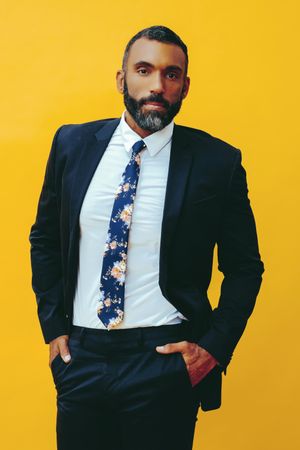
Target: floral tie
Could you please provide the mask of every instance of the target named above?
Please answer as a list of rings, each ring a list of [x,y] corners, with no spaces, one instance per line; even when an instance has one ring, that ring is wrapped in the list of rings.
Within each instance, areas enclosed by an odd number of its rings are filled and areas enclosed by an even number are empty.
[[[140,156],[139,152],[145,147],[145,143],[141,140],[133,144],[131,158],[123,173],[121,181],[116,192],[104,251],[100,287],[100,295],[97,313],[99,318],[108,330],[116,326],[123,320],[124,312],[124,292],[126,272],[128,239],[133,209],[133,205],[140,171]]]

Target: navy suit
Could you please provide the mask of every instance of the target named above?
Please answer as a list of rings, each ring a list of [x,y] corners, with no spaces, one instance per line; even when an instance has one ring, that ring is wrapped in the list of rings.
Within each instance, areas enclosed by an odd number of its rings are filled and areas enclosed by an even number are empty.
[[[252,312],[261,283],[264,267],[259,254],[255,223],[247,193],[246,173],[241,163],[241,152],[225,142],[197,129],[175,125],[172,143],[161,234],[159,285],[163,294],[190,322],[194,331],[195,341],[213,355],[221,365],[214,368],[194,389],[203,410],[218,408],[221,403],[221,379]],[[48,161],[36,218],[30,233],[32,270],[32,285],[37,298],[39,319],[46,344],[61,334],[68,334],[71,326],[73,302],[76,286],[79,257],[79,213],[87,189],[96,168],[120,119],[109,119],[74,125],[64,125],[56,132]],[[211,278],[214,244],[218,246],[219,269],[224,275],[218,307],[213,310],[207,296],[207,291]]]

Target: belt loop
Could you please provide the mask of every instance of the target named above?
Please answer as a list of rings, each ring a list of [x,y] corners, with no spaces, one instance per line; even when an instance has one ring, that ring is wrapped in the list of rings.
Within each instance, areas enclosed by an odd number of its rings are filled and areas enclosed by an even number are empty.
[[[139,338],[138,336],[139,346],[142,347],[144,346],[144,338],[143,327],[139,327],[141,328],[138,328],[139,332]]]
[[[79,338],[79,342],[82,347],[83,345],[84,339],[86,331],[86,328],[85,327],[81,327]]]

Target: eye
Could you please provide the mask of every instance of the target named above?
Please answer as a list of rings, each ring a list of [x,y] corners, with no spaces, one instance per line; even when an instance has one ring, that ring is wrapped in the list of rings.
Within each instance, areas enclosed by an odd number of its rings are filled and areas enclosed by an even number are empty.
[[[140,68],[136,71],[141,75],[147,75],[148,71],[146,68]]]
[[[174,80],[172,79],[177,79],[178,77],[176,73],[174,72],[169,72],[167,75],[168,78]]]

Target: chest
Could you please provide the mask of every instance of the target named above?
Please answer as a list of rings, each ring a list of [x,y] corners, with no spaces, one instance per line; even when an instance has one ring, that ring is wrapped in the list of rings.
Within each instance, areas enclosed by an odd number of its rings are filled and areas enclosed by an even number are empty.
[[[146,151],[141,154],[141,163],[133,209],[133,213],[131,227],[131,234],[142,236],[143,233],[156,233],[160,230],[163,213],[169,165],[170,152],[166,150],[160,152],[153,157]],[[83,201],[80,216],[80,224],[81,232],[88,228],[96,228],[103,227],[107,228],[110,218],[115,198],[115,193],[121,181],[125,169],[129,161],[129,154],[123,150],[114,146],[106,150],[100,161],[90,182]]]

